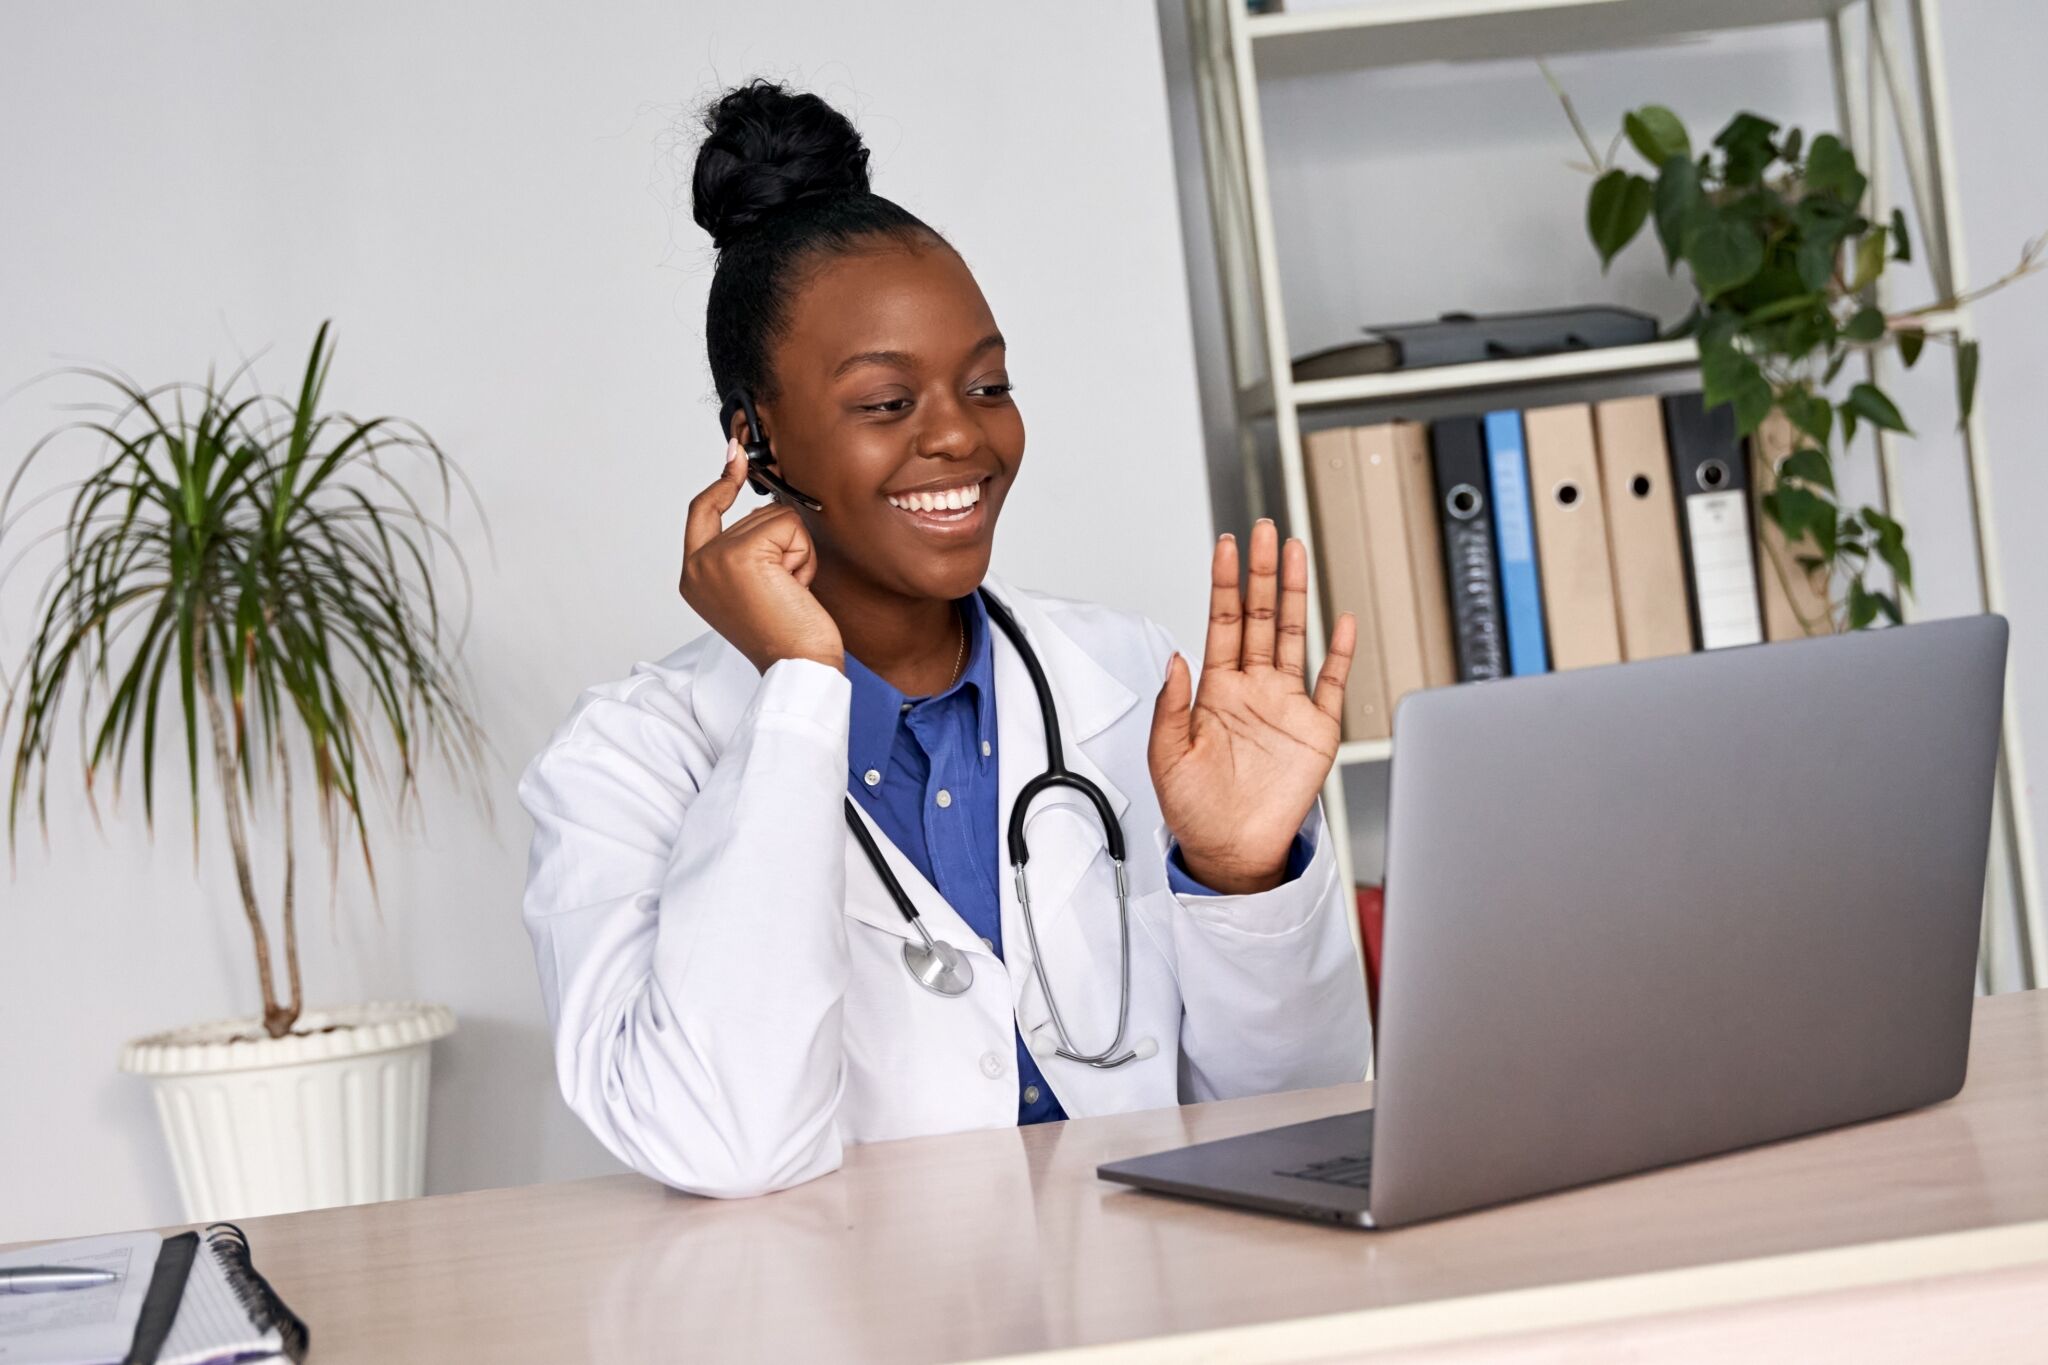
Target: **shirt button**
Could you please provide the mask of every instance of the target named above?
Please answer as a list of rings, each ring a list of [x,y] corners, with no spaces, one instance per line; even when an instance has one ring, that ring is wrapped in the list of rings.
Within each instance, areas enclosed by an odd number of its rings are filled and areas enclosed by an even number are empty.
[[[878,770],[871,768],[863,774],[863,780],[868,787],[875,787],[880,783],[881,776]]]
[[[1036,1104],[1040,1098],[1041,1094],[1039,1087],[1032,1085],[1026,1087],[1022,1093],[1022,1097],[1027,1105]]]
[[[1004,1074],[1005,1068],[1004,1060],[1001,1054],[994,1051],[984,1053],[980,1060],[980,1066],[984,1075],[991,1079],[998,1079]]]
[[[940,789],[937,793],[935,799],[937,805],[942,809],[949,808],[952,803],[951,793],[945,789]]]
[[[987,740],[981,741],[981,752],[983,756],[990,756],[992,752],[991,743]]]
[[[980,941],[989,952],[993,953],[995,950],[995,946],[991,938],[983,936]]]

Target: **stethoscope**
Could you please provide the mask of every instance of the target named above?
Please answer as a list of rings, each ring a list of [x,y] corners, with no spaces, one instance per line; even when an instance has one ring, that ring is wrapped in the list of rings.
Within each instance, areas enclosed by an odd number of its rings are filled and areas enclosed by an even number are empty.
[[[1019,906],[1025,924],[1036,976],[1059,1041],[1048,1049],[1035,1036],[1029,1043],[1035,1056],[1053,1055],[1106,1070],[1156,1054],[1156,1043],[1147,1038],[1131,1049],[1122,1048],[1129,1016],[1131,963],[1127,872],[1122,832],[1108,799],[1094,782],[1065,768],[1056,707],[1048,679],[1019,625],[1006,607],[984,588],[978,591],[988,613],[1018,652],[1029,674],[1038,703],[1047,752],[1047,769],[1022,785],[1009,816],[1007,840]],[[1029,856],[1024,829],[1030,805],[1039,794],[1056,787],[1068,787],[1086,797],[1097,813],[1115,874],[1120,932],[1120,991],[1117,1032],[1108,1046],[1098,1053],[1079,1052],[1063,1022],[1038,944],[1025,869]],[[920,985],[941,996],[959,997],[974,983],[971,963],[957,948],[930,935],[908,895],[891,870],[849,796],[844,799],[844,818],[866,857],[918,939],[902,948],[907,971]],[[747,420],[746,453],[749,479],[757,491],[773,493],[819,512],[821,502],[789,485],[774,469],[774,455],[749,393],[738,387],[727,397],[720,411],[721,432],[731,433],[733,415],[743,410]]]
[[[1017,897],[1033,960],[1033,966],[1059,1044],[1046,1050],[1034,1038],[1031,1049],[1106,1070],[1154,1054],[1157,1046],[1147,1042],[1132,1050],[1123,1047],[1129,1017],[1131,961],[1129,923],[1129,891],[1122,831],[1106,796],[1095,783],[1065,767],[1057,711],[1050,684],[1035,654],[1010,611],[985,589],[979,591],[988,614],[1015,647],[1030,677],[1040,711],[1047,752],[1047,769],[1023,784],[1009,814],[1007,841]],[[1063,1021],[1038,943],[1026,872],[1029,854],[1024,828],[1032,801],[1041,793],[1057,787],[1067,787],[1083,795],[1096,810],[1115,877],[1120,932],[1120,992],[1117,1030],[1109,1045],[1098,1053],[1084,1053],[1077,1048]],[[911,978],[941,996],[960,996],[973,986],[972,964],[955,946],[931,937],[911,900],[891,871],[849,796],[845,802],[846,823],[902,914],[920,938],[904,946],[903,957]]]

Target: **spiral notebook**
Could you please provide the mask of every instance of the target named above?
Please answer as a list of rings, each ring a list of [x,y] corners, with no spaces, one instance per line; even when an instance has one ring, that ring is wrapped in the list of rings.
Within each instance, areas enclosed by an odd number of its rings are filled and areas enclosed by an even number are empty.
[[[0,1295],[0,1365],[244,1365],[305,1358],[308,1331],[252,1264],[246,1237],[234,1224],[216,1223],[199,1232],[161,1238],[153,1231],[42,1245],[0,1256],[0,1263],[84,1265],[114,1271],[117,1279],[99,1288],[29,1295]]]
[[[207,1365],[287,1359],[302,1362],[308,1342],[307,1329],[253,1266],[245,1233],[233,1223],[215,1223],[202,1236],[187,1233],[181,1237],[194,1239],[189,1272],[165,1335],[154,1356],[155,1365]],[[141,1354],[143,1328],[150,1326],[150,1312],[146,1304],[131,1361],[143,1365],[151,1358]],[[167,1249],[182,1238],[166,1238]]]

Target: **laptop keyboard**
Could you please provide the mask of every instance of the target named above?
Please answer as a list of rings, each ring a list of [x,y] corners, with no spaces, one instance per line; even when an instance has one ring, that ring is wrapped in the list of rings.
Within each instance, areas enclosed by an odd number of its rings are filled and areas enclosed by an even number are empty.
[[[1297,1169],[1275,1171],[1279,1175],[1365,1189],[1369,1186],[1372,1157],[1368,1154],[1332,1158],[1314,1162]]]

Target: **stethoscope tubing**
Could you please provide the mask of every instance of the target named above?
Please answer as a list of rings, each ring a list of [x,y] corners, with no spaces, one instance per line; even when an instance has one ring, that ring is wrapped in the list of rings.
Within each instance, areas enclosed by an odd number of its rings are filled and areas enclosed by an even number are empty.
[[[1023,784],[1009,814],[1007,841],[1020,911],[1025,924],[1036,977],[1059,1042],[1052,1055],[1100,1069],[1111,1069],[1136,1059],[1136,1051],[1123,1047],[1129,1020],[1131,973],[1128,878],[1122,832],[1109,801],[1096,783],[1065,768],[1057,711],[1050,682],[1013,614],[984,587],[978,591],[988,613],[1016,649],[1031,680],[1041,717],[1047,752],[1047,769]],[[1031,804],[1041,793],[1060,786],[1079,793],[1096,810],[1115,875],[1120,935],[1119,1011],[1116,1033],[1106,1048],[1094,1053],[1082,1052],[1074,1043],[1061,1015],[1037,936],[1026,873],[1029,853],[1025,827]],[[972,970],[963,954],[931,937],[906,891],[890,869],[850,797],[845,800],[845,818],[867,858],[921,943],[905,946],[906,968],[919,983],[939,994],[957,997],[972,984]]]

